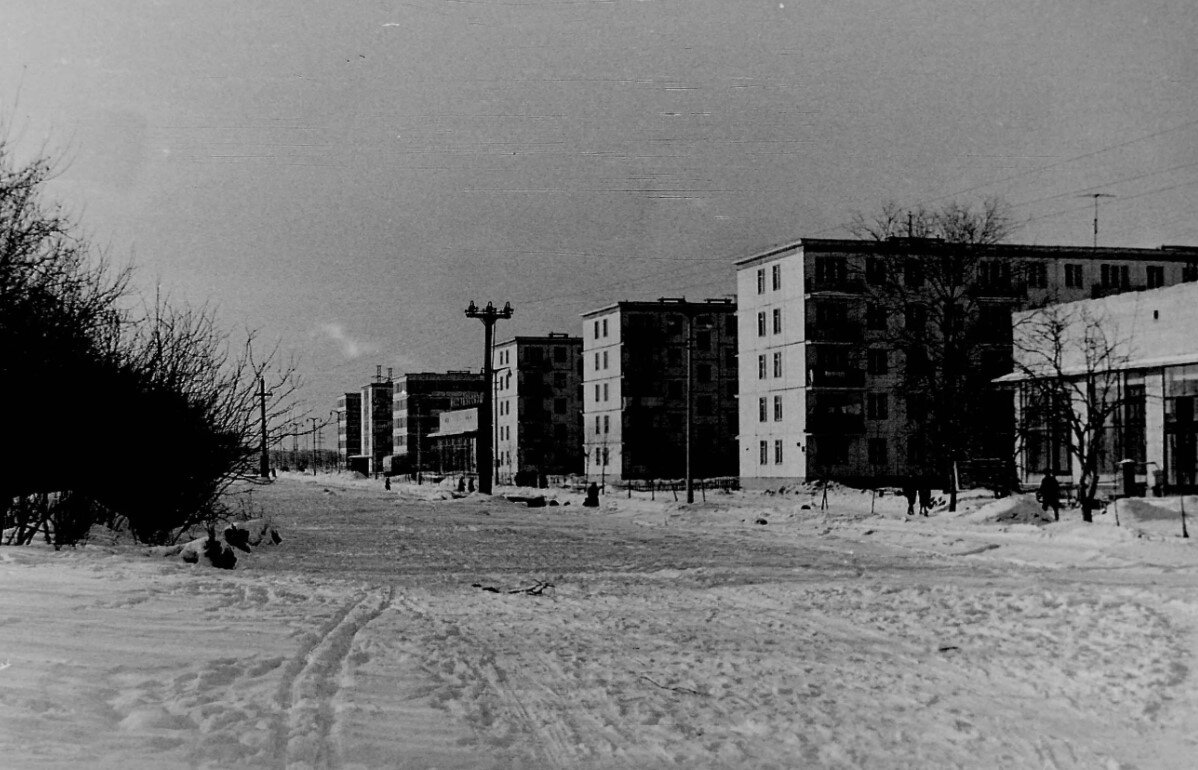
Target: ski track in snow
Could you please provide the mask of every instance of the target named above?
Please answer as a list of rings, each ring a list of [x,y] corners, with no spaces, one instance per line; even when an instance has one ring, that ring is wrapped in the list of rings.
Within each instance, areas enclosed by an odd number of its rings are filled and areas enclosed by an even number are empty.
[[[0,754],[15,767],[224,768],[699,768],[884,767],[1183,768],[1198,752],[1192,728],[1198,709],[1192,666],[1198,651],[1198,600],[1190,595],[1198,559],[1187,542],[1145,539],[1135,531],[983,526],[946,515],[912,521],[884,500],[833,497],[834,513],[802,509],[794,499],[728,498],[700,506],[610,500],[600,511],[526,509],[486,498],[428,503],[402,487],[385,497],[372,487],[316,488],[286,481],[255,496],[274,502],[286,539],[281,548],[256,552],[230,574],[93,546],[76,553],[0,548],[0,683]],[[540,595],[506,592],[545,580],[555,584]]]

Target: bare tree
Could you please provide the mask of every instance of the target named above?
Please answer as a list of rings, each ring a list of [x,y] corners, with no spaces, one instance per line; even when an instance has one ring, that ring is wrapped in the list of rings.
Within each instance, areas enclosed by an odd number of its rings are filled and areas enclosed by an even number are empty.
[[[173,307],[157,297],[144,313],[135,313],[129,292],[130,269],[116,269],[78,233],[78,227],[57,205],[46,201],[42,192],[57,170],[45,155],[23,163],[16,160],[8,142],[0,134],[0,388],[10,409],[7,425],[13,449],[0,480],[0,531],[5,530],[10,509],[18,525],[10,542],[28,542],[39,529],[60,539],[82,537],[93,520],[125,518],[139,540],[169,540],[197,521],[220,514],[220,496],[230,483],[252,468],[261,433],[256,385],[263,376],[271,387],[270,420],[276,426],[293,403],[296,383],[294,362],[281,361],[277,349],[262,357],[252,331],[238,344],[219,327],[212,311]]]
[[[1111,448],[1108,444],[1108,428],[1130,401],[1125,383],[1125,368],[1130,356],[1128,344],[1112,321],[1084,306],[1071,303],[1046,307],[1017,316],[1014,331],[1014,372],[1019,378],[1020,400],[1024,406],[1018,428],[1023,441],[1033,431],[1063,431],[1068,454],[1080,474],[1076,480],[1077,496],[1084,520],[1091,523],[1093,512],[1098,506],[1098,481]]]
[[[882,324],[891,347],[901,351],[910,435],[927,467],[942,478],[949,479],[955,463],[974,454],[972,445],[979,436],[992,436],[996,415],[990,380],[1007,370],[1010,330],[1006,318],[1017,302],[1012,289],[1018,285],[1020,266],[991,259],[989,247],[1008,238],[1017,226],[1003,200],[989,197],[976,207],[954,202],[935,209],[920,206],[908,209],[889,201],[876,214],[855,213],[846,228],[856,236],[886,244],[860,266],[868,313],[886,319]],[[956,488],[950,482],[950,509],[956,509]]]

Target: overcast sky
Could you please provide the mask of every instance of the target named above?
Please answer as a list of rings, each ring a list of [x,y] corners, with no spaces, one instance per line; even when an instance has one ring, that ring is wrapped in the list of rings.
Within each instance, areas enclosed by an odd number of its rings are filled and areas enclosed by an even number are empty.
[[[299,353],[313,415],[326,414],[338,393],[364,385],[378,364],[403,372],[481,366],[482,326],[462,314],[468,301],[512,301],[515,317],[499,325],[499,336],[581,330],[579,314],[617,300],[730,295],[735,259],[801,236],[841,237],[851,211],[875,209],[884,200],[926,204],[1003,194],[1025,222],[1015,241],[1088,245],[1094,210],[1085,193],[1103,191],[1099,236],[1103,245],[1198,244],[1198,11],[1191,0],[773,0],[156,0],[0,0],[0,111],[21,148],[66,154],[71,163],[51,190],[116,257],[132,256],[142,287],[158,284],[179,300],[216,303],[227,326],[245,325]]]

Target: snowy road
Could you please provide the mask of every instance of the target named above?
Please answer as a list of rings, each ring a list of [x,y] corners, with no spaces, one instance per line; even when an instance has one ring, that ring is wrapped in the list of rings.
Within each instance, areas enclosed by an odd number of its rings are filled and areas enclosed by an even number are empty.
[[[284,479],[252,495],[285,535],[283,545],[246,555],[231,574],[149,557],[130,547],[94,545],[70,554],[35,548],[0,550],[0,740],[0,767],[458,768],[935,767],[1187,768],[1198,763],[1198,699],[1191,670],[1198,641],[1197,557],[1189,541],[1109,525],[997,526],[967,514],[910,521],[894,499],[836,491],[825,513],[806,496],[716,495],[693,507],[612,496],[598,512],[573,505],[532,509],[495,499],[431,500],[429,489],[324,479]],[[537,595],[506,591],[551,583]]]

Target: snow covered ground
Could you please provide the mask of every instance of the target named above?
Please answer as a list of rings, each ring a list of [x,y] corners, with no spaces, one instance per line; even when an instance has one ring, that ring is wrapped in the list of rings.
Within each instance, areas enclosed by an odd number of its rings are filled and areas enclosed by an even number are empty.
[[[1086,526],[1075,509],[1049,524],[1030,498],[966,498],[958,512],[908,518],[901,498],[843,489],[805,489],[776,493],[713,493],[690,507],[666,496],[609,494],[599,509],[582,508],[580,494],[549,492],[562,505],[534,508],[477,494],[457,499],[447,489],[327,476],[288,476],[252,492],[250,506],[272,516],[284,542],[243,556],[232,573],[149,555],[146,549],[102,538],[79,550],[56,552],[46,547],[0,548],[0,767],[214,768],[496,768],[933,767],[1188,768],[1198,765],[1198,696],[1191,671],[1198,646],[1198,550],[1181,535],[1181,499],[1124,501]]]

